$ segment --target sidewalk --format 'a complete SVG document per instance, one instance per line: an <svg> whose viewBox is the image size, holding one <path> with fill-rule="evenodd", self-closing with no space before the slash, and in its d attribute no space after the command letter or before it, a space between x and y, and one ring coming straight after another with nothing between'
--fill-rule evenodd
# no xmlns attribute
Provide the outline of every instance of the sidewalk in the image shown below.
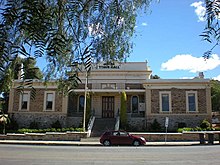
<svg viewBox="0 0 220 165"><path fill-rule="evenodd" d="M0 140L0 144L12 144L29 145L52 145L75 146L103 146L97 141L37 141L19 140ZM185 142L147 142L145 146L147 147L148 146L185 146L200 145L199 141L192 141L188 142L189 141ZM219 144L216 140L215 144Z"/></svg>

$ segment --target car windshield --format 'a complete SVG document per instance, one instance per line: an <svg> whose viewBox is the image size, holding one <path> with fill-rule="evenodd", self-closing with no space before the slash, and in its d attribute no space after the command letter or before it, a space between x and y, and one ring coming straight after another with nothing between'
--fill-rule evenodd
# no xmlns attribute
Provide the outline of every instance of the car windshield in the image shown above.
<svg viewBox="0 0 220 165"><path fill-rule="evenodd" d="M120 136L128 136L128 133L126 132L120 132Z"/></svg>

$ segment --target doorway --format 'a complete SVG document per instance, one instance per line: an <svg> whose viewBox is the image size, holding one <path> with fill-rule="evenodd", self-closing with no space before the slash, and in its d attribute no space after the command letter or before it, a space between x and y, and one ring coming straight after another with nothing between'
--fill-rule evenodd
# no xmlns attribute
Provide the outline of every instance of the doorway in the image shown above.
<svg viewBox="0 0 220 165"><path fill-rule="evenodd" d="M102 99L102 118L114 118L114 96L103 96Z"/></svg>

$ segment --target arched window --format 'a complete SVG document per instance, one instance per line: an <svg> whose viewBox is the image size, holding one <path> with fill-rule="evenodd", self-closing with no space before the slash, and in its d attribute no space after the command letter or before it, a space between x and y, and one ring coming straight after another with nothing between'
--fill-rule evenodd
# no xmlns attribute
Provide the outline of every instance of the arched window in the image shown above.
<svg viewBox="0 0 220 165"><path fill-rule="evenodd" d="M132 113L138 113L138 105L139 101L138 100L138 96L132 96L132 103L131 101L132 105Z"/></svg>
<svg viewBox="0 0 220 165"><path fill-rule="evenodd" d="M79 112L83 112L84 108L84 99L85 99L83 95L79 96L79 109L78 107Z"/></svg>

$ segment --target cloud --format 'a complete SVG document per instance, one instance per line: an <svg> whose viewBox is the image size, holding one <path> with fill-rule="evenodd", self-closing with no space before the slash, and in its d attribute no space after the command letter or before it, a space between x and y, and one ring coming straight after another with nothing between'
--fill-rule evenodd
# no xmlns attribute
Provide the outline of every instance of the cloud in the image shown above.
<svg viewBox="0 0 220 165"><path fill-rule="evenodd" d="M190 5L191 7L195 7L196 8L195 11L196 15L197 15L199 20L198 21L200 22L205 21L205 15L206 9L203 5L203 2L201 1L197 1L199 2L195 2Z"/></svg>
<svg viewBox="0 0 220 165"><path fill-rule="evenodd" d="M192 55L188 54L180 54L182 55L177 55L170 59L168 61L161 64L161 70L169 71L182 70L187 70L194 73L196 72L200 72L214 69L219 66L220 66L220 57L216 54L212 54L209 59L206 60L202 57L193 57Z"/></svg>
<svg viewBox="0 0 220 165"><path fill-rule="evenodd" d="M180 77L180 79L192 79L196 77L194 77Z"/></svg>
<svg viewBox="0 0 220 165"><path fill-rule="evenodd" d="M215 80L216 80L220 81L220 75L217 75L219 76L212 78Z"/></svg>
<svg viewBox="0 0 220 165"><path fill-rule="evenodd" d="M148 23L144 22L140 25L145 26L147 26L147 24Z"/></svg>

